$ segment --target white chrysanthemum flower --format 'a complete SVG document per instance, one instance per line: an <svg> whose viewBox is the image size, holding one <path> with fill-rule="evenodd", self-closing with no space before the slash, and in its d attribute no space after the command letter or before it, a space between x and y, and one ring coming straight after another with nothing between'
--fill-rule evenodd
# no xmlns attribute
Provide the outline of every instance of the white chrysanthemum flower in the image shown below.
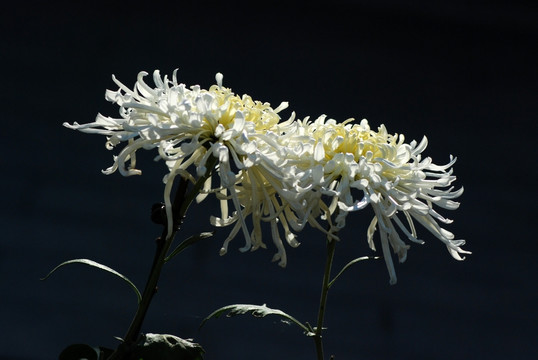
<svg viewBox="0 0 538 360"><path fill-rule="evenodd" d="M165 200L168 222L168 234L172 233L172 216L170 194L174 177L180 175L193 180L193 176L186 170L193 164L196 168L196 176L203 176L206 172L206 163L211 155L218 159L217 170L220 176L221 188L229 190L233 202L237 209L241 208L234 186L237 180L233 167L239 171L264 161L258 154L255 135L276 124L280 119L277 113L288 106L285 102L275 109L271 108L269 104L253 100L247 95L239 96L222 86L222 73L216 76L217 83L208 90L202 90L198 85L187 88L185 84L178 83L175 70L171 81L166 77L162 78L156 70L153 75L154 89L144 82L144 78L148 73L140 72L134 88L130 89L113 77L114 82L119 86L118 91L106 91L106 99L119 105L121 118L114 118L98 115L95 122L81 125L76 122L72 125L65 123L66 127L88 133L93 133L107 136L106 148L111 149L122 142L126 142L125 146L114 159L114 164L103 172L109 175L117 170L124 176L138 175L142 172L135 168L136 150L157 148L159 154L156 159L164 159L170 171L165 177ZM238 212L240 220L246 240L246 248L250 248L250 239L241 211ZM211 191L209 178L204 187L205 192ZM197 200L202 201L204 193Z"/></svg>
<svg viewBox="0 0 538 360"><path fill-rule="evenodd" d="M369 246L375 251L373 236L377 225L380 230L381 244L391 283L396 283L396 275L390 252L390 246L398 256L401 263L406 260L408 246L400 237L399 233L403 233L410 241L424 243L417 237L414 221L418 222L444 243L454 259L462 260L461 253L470 253L459 248L465 244L465 240L454 240L454 235L440 226L438 222L449 224L451 220L444 218L433 208L434 204L442 208L452 210L457 209L460 204L452 200L462 195L463 189L455 190L451 185L456 178L452 174L451 168L457 159L451 157L449 164L441 166L433 164L431 158L422 159L421 154L426 147L427 141L425 137L418 145L416 141L406 144L403 135L390 135L382 124L377 132L370 129L367 121L363 120L358 124L350 124L351 119L340 123L322 116L312 122L307 119L287 125L296 127L295 132L307 146L303 146L306 152L295 164L302 170L311 169L310 175L300 187L305 188L310 184L318 190L319 211L313 210L313 214L331 220L330 216L336 213L335 224L329 223L333 233L344 227L346 217L349 212L360 210L369 205L373 208L375 215L368 229L367 235ZM324 204L320 195L328 195L332 200L328 205ZM309 136L311 141L305 141Z"/></svg>

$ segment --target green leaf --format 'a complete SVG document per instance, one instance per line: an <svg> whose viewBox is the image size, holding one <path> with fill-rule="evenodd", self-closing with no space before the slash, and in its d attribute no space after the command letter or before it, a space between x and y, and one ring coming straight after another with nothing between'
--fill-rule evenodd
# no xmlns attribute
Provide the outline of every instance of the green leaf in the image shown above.
<svg viewBox="0 0 538 360"><path fill-rule="evenodd" d="M236 304L223 307L217 310L212 313L201 322L200 329L210 318L217 318L226 312L226 316L229 317L251 313L255 317L259 318L264 317L268 315L277 315L296 324L298 326L308 335L306 336L311 336L312 328L303 324L293 317L287 314L280 310L268 308L265 304L261 305L241 304Z"/></svg>
<svg viewBox="0 0 538 360"><path fill-rule="evenodd" d="M214 232L204 232L197 235L194 235L188 238L182 242L165 258L165 262L167 262L175 256L180 253L188 247L203 239L208 238L213 236Z"/></svg>
<svg viewBox="0 0 538 360"><path fill-rule="evenodd" d="M140 359L179 360L203 360L204 349L198 344L193 342L189 339L185 340L176 336L165 334L148 334L150 333L144 335L133 351L131 357L134 359Z"/></svg>
<svg viewBox="0 0 538 360"><path fill-rule="evenodd" d="M43 278L39 279L42 281L48 279L55 271L64 266L69 264L78 263L83 264L101 269L114 275L125 281L136 293L138 299L138 303L140 303L142 297L140 292L134 284L128 278L116 271L106 266L91 260L87 259L74 259L72 260L66 261L58 265Z"/></svg>
<svg viewBox="0 0 538 360"><path fill-rule="evenodd" d="M355 259L346 264L342 269L328 284L328 288L330 288L337 279L339 277L351 266L361 261L369 259L378 259L381 257L368 256L364 256Z"/></svg>

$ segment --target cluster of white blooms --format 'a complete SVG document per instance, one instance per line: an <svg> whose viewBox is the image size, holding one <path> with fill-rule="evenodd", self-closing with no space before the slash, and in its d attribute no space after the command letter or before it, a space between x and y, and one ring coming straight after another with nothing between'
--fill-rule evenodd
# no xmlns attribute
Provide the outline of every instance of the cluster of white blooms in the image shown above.
<svg viewBox="0 0 538 360"><path fill-rule="evenodd" d="M273 260L285 267L287 261L282 232L287 243L293 247L299 246L294 232L301 231L307 223L323 231L330 241L338 239L337 232L344 227L347 214L372 205L375 215L367 231L368 244L375 251L374 232L379 228L382 249L392 283L397 282L390 247L403 263L409 246L399 237L403 233L410 241L422 243L417 237L414 221L418 222L443 242L454 258L461 259L463 240L454 240L454 235L438 224L451 222L433 209L433 204L446 209L456 209L459 204L452 200L460 195L464 189L454 190L451 184L455 179L451 169L455 159L442 166L435 165L430 158L421 158L428 141L405 143L403 135L390 135L382 124L377 131L371 130L366 119L357 124L350 119L340 123L322 116L315 120L296 120L294 114L282 123L278 113L289 105L284 102L274 110L270 104L252 100L248 95L238 96L222 85L222 74L216 74L217 83L207 90L178 83L175 71L171 80L155 71L153 75L154 88L144 82L145 73L141 72L132 90L113 78L120 89L106 92L106 99L120 106L120 119L98 115L95 122L86 124L63 124L68 128L107 136L107 148L112 149L120 143L126 143L109 168L103 171L109 175L117 170L124 176L141 174L135 167L136 150L157 148L157 159L164 159L170 172L165 176L165 200L170 234L172 216L170 194L174 178L178 175L194 181L208 171L218 173L220 185L213 185L210 176L197 200L202 201L207 194L214 193L221 202L221 215L210 219L214 226L233 226L221 249L221 254L225 254L230 241L242 230L246 242L243 251L266 247L262 238L262 223L269 223L273 242L278 250ZM217 161L214 169L206 169L206 163L212 155ZM230 201L236 210L229 214L228 207ZM327 221L327 225L320 224L321 220Z"/></svg>

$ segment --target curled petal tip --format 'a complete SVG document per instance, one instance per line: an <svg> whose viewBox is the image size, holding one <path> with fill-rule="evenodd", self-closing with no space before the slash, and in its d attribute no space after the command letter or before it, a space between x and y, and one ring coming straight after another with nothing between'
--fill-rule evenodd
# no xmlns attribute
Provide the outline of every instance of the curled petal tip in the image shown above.
<svg viewBox="0 0 538 360"><path fill-rule="evenodd" d="M240 250L239 248L240 252L244 252L243 253L248 251L251 250L252 246L249 244L245 245L245 246L240 248Z"/></svg>
<svg viewBox="0 0 538 360"><path fill-rule="evenodd" d="M219 72L218 72L215 77L217 84L220 87L222 87L223 81L223 74Z"/></svg>

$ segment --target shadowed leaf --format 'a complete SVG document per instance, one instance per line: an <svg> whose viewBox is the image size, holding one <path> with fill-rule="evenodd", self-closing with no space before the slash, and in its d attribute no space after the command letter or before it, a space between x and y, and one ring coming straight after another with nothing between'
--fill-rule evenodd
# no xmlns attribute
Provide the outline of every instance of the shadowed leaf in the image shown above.
<svg viewBox="0 0 538 360"><path fill-rule="evenodd" d="M126 277L120 273L114 270L109 267L88 259L75 259L66 261L58 265L43 278L39 280L45 280L49 278L55 271L62 267L66 265L77 263L86 265L97 268L110 273L118 277L124 281L133 289L136 294L139 304L141 300L141 296L140 292L134 284Z"/></svg>
<svg viewBox="0 0 538 360"><path fill-rule="evenodd" d="M175 256L180 253L188 247L203 239L213 236L214 232L204 232L197 235L194 235L188 238L182 242L165 258L165 262L167 262Z"/></svg>
<svg viewBox="0 0 538 360"><path fill-rule="evenodd" d="M203 320L200 326L201 328L210 318L217 318L224 314L228 317L250 313L252 314L252 316L260 318L269 315L276 315L281 317L294 323L298 326L305 332L307 336L313 335L311 328L303 324L297 320L293 317L287 314L280 310L268 308L265 304L261 305L241 304L235 304L223 307L215 311Z"/></svg>
<svg viewBox="0 0 538 360"><path fill-rule="evenodd" d="M346 264L338 274L328 283L328 287L330 288L337 279L339 277L351 266L361 261L371 259L378 259L381 257L368 256L364 256L355 259Z"/></svg>
<svg viewBox="0 0 538 360"><path fill-rule="evenodd" d="M59 356L58 360L77 360L81 359L94 360L99 360L99 352L94 348L88 345L84 344L72 344L63 350Z"/></svg>
<svg viewBox="0 0 538 360"><path fill-rule="evenodd" d="M165 334L151 334L150 333L143 335L142 339L133 351L132 358L137 359L179 360L202 360L204 351L200 345L191 341L193 339L183 339L176 336Z"/></svg>

